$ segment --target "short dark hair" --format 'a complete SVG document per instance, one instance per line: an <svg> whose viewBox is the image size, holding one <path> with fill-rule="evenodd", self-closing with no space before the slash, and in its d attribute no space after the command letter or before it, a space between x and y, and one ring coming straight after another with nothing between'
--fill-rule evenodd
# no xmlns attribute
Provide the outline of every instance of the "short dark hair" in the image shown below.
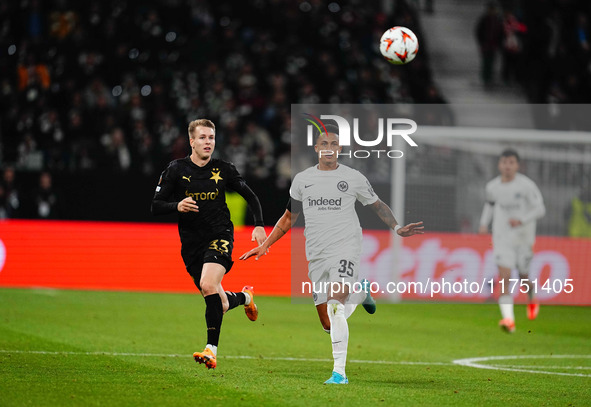
<svg viewBox="0 0 591 407"><path fill-rule="evenodd" d="M213 122L207 119L198 119L189 123L188 132L190 138L194 138L194 134L193 133L197 127L201 127L199 126L205 127L212 128L215 134L215 126Z"/></svg>
<svg viewBox="0 0 591 407"><path fill-rule="evenodd" d="M507 149L506 149L502 152L500 157L510 157L512 156L516 158L517 162L520 162L520 157L516 150L509 148Z"/></svg>
<svg viewBox="0 0 591 407"><path fill-rule="evenodd" d="M316 144L318 142L318 138L323 134L328 133L333 133L337 135L338 137L339 133L339 127L335 125L331 124L325 124L324 127L320 127L320 131L319 132L317 128L316 130L315 139Z"/></svg>

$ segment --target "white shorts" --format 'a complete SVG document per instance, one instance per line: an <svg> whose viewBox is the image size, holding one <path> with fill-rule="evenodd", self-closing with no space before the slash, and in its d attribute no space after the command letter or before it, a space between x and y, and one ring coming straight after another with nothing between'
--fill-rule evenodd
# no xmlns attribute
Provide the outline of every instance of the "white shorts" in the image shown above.
<svg viewBox="0 0 591 407"><path fill-rule="evenodd" d="M505 243L498 244L495 244L493 249L495 258L495 263L499 266L517 270L520 276L525 277L529 275L530 264L533 257L533 250L531 245L512 245Z"/></svg>
<svg viewBox="0 0 591 407"><path fill-rule="evenodd" d="M315 305L326 303L331 293L337 294L341 288L343 283L348 284L352 287L354 283L358 281L359 269L360 262L358 257L348 258L342 256L338 257L333 257L325 259L318 259L310 261L308 266L309 270L308 276L312 284L313 297Z"/></svg>

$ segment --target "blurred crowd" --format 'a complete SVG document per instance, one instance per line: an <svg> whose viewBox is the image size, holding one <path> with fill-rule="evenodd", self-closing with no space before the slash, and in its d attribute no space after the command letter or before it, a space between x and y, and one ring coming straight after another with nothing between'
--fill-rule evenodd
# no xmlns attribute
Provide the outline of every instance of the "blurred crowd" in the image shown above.
<svg viewBox="0 0 591 407"><path fill-rule="evenodd" d="M484 13L476 25L476 35L480 48L482 60L482 80L486 86L493 85L495 80L493 68L496 60L501 59L500 80L506 85L519 84L525 88L529 103L567 104L589 103L591 99L591 33L589 23L591 16L591 3L587 0L501 0L488 2Z"/></svg>
<svg viewBox="0 0 591 407"><path fill-rule="evenodd" d="M388 26L404 25L422 35L416 10L404 0L391 1L385 10L383 2L303 0L163 0L148 2L129 0L92 0L81 2L70 0L0 2L0 47L7 55L0 60L1 79L0 88L0 162L12 164L19 171L138 173L156 177L168 161L188 155L187 123L197 118L209 118L217 124L217 156L233 161L242 174L285 187L290 181L290 103L439 103L443 100L433 85L425 51L410 65L395 70L378 55L379 37Z"/></svg>
<svg viewBox="0 0 591 407"><path fill-rule="evenodd" d="M24 185L18 178L14 167L9 165L4 168L0 181L0 219L11 218L56 219L63 218L63 209L60 200L59 193L54 189L52 175L46 171L42 171L37 178L36 183L29 185Z"/></svg>
<svg viewBox="0 0 591 407"><path fill-rule="evenodd" d="M209 118L217 124L217 156L232 161L247 179L281 192L289 186L291 174L290 133L290 105L296 103L446 103L432 82L427 45L417 10L417 0L374 1L288 0L158 0L147 2L136 0L20 0L0 3L0 122L0 218L17 213L24 217L59 217L60 198L72 188L63 184L64 174L109 174L114 184L124 175L137 174L153 183L169 161L188 155L187 124L196 118ZM524 85L531 102L557 104L586 102L591 96L590 60L588 20L591 8L585 0L507 0L491 3L477 29L480 46L503 57L502 81ZM409 27L421 38L421 51L411 64L394 68L379 55L379 39L385 29L398 25ZM19 188L29 204L16 211L9 206ZM376 182L388 182L389 168L374 169ZM42 185L53 184L60 186L60 194L43 192ZM444 113L428 119L429 124L439 124ZM6 179L17 174L17 188ZM68 201L60 213L71 213ZM46 205L33 202L53 202L49 211ZM49 198L37 198L37 191ZM446 159L438 151L437 160Z"/></svg>

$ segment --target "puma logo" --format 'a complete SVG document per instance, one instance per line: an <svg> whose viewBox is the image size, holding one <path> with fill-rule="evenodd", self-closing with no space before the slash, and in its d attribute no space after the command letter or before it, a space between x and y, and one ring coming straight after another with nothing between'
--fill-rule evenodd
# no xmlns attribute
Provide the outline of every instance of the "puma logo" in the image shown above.
<svg viewBox="0 0 591 407"><path fill-rule="evenodd" d="M191 182L190 178L193 176L185 177L187 176L182 176L182 179L185 179L189 182Z"/></svg>

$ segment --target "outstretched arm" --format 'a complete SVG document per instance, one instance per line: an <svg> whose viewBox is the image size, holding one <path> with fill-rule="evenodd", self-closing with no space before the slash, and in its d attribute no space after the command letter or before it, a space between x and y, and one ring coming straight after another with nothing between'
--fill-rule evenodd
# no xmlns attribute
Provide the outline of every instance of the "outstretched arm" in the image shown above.
<svg viewBox="0 0 591 407"><path fill-rule="evenodd" d="M417 234L423 234L424 227L422 226L423 222L422 221L414 223L411 223L405 226L399 226L390 207L384 203L380 198L377 201L370 205L371 208L389 228L394 230L397 234L403 237L411 236Z"/></svg>
<svg viewBox="0 0 591 407"><path fill-rule="evenodd" d="M251 241L256 241L258 245L262 244L266 237L263 220L262 209L259 199L246 183L244 180L241 179L230 186L245 199L254 217L255 228L253 229Z"/></svg>
<svg viewBox="0 0 591 407"><path fill-rule="evenodd" d="M255 255L257 260L263 255L267 253L269 248L277 241L286 234L298 218L299 213L292 214L290 210L288 208L276 224L270 235L265 240L261 245L240 256L239 260L245 260Z"/></svg>

